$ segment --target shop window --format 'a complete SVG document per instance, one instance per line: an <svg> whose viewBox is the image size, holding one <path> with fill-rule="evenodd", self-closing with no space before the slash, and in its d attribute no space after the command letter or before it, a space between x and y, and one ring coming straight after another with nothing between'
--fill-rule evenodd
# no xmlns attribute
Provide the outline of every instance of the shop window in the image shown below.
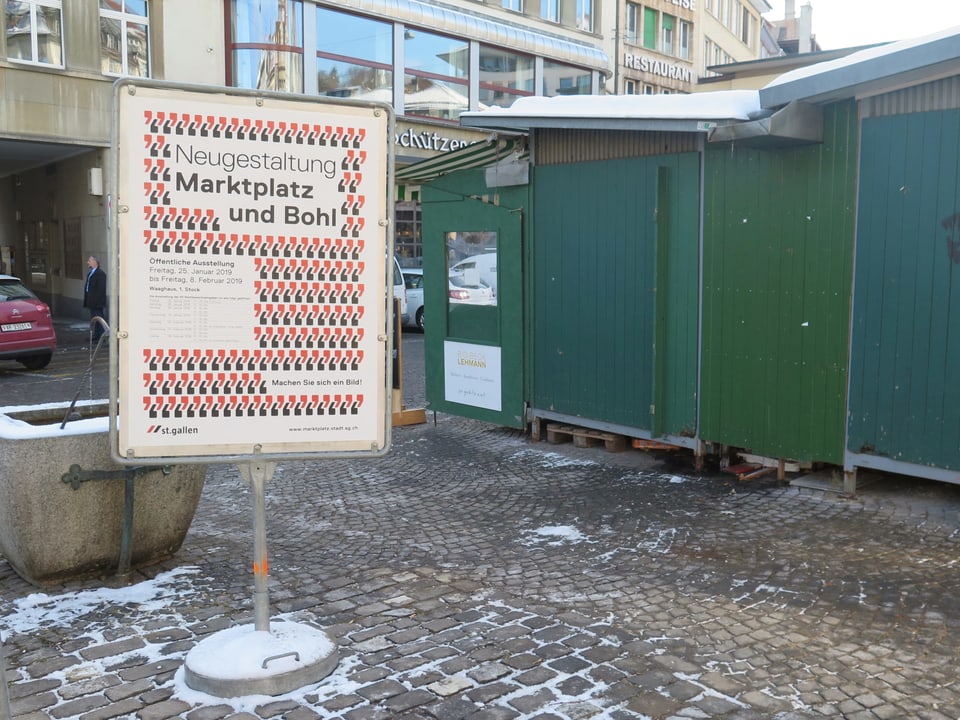
<svg viewBox="0 0 960 720"><path fill-rule="evenodd" d="M591 94L591 75L589 71L571 66L544 60L543 65L543 88L542 94L546 96L568 95Z"/></svg>
<svg viewBox="0 0 960 720"><path fill-rule="evenodd" d="M106 74L140 77L149 77L149 20L146 0L100 0L101 71Z"/></svg>
<svg viewBox="0 0 960 720"><path fill-rule="evenodd" d="M452 121L456 121L460 114L468 109L469 77L469 44L466 40L443 36L408 27L404 33L404 52L405 64L403 114Z"/></svg>
<svg viewBox="0 0 960 720"><path fill-rule="evenodd" d="M490 46L481 45L479 60L479 99L481 108L493 106L508 107L519 97L533 95L535 91L535 62L533 57L511 52Z"/></svg>
<svg viewBox="0 0 960 720"><path fill-rule="evenodd" d="M422 267L423 252L422 247L421 224L421 207L419 203L413 202L396 202L395 207L395 252L402 267Z"/></svg>
<svg viewBox="0 0 960 720"><path fill-rule="evenodd" d="M389 23L340 12L317 5L315 22L317 39L317 86L320 95L340 97L355 97L366 100L377 100L393 104L393 25Z"/></svg>
<svg viewBox="0 0 960 720"><path fill-rule="evenodd" d="M7 0L5 7L5 21L7 56L9 60L20 61L55 66L63 66L63 44L61 0L35 0L19 1Z"/></svg>
<svg viewBox="0 0 960 720"><path fill-rule="evenodd" d="M231 54L230 83L236 87L294 93L303 93L303 13L302 0L288 0L282 3L265 3L258 0L232 0L233 9L229 41L229 49Z"/></svg>

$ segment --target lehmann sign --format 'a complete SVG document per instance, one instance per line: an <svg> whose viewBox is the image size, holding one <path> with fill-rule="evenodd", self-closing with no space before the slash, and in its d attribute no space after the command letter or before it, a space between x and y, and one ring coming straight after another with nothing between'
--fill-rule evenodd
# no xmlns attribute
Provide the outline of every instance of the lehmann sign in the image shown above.
<svg viewBox="0 0 960 720"><path fill-rule="evenodd" d="M120 461L192 457L211 461L241 457L291 457L323 453L366 455L384 453L389 442L389 306L388 260L392 254L389 189L392 172L393 115L389 106L289 98L242 91L226 92L125 80L116 83L114 101L114 309L118 308L116 350L111 376L116 393L115 451Z"/></svg>

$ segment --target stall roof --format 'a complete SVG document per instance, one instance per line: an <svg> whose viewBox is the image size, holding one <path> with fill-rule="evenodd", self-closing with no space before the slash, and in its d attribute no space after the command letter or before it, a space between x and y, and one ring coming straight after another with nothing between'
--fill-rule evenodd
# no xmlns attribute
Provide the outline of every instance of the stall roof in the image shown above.
<svg viewBox="0 0 960 720"><path fill-rule="evenodd" d="M493 107L483 111L462 113L459 120L463 126L497 129L521 130L540 127L561 127L575 129L622 129L631 130L706 131L717 124L750 120L761 111L758 90L731 90L690 94L652 95L629 95L530 97L520 98L508 108Z"/></svg>
<svg viewBox="0 0 960 720"><path fill-rule="evenodd" d="M455 151L450 152L409 165L396 171L395 176L396 181L411 183L423 183L445 174L459 170L491 166L504 158L514 157L520 160L528 155L524 142L518 139L502 138L490 138L488 140L468 145Z"/></svg>
<svg viewBox="0 0 960 720"><path fill-rule="evenodd" d="M960 26L917 38L865 49L842 58L815 64L788 72L769 83L759 91L760 100L764 108L777 108L794 101L818 104L853 97L861 97L887 91L892 87L928 80L960 71Z"/></svg>

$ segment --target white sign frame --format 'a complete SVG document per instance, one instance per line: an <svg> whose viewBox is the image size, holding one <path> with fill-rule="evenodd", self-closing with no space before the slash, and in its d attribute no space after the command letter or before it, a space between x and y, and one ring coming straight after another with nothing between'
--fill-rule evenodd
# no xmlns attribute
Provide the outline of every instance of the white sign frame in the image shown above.
<svg viewBox="0 0 960 720"><path fill-rule="evenodd" d="M394 114L390 105L124 78L114 83L111 188L114 204L111 234L111 451L118 462L242 462L335 456L379 456L390 448L392 327Z"/></svg>

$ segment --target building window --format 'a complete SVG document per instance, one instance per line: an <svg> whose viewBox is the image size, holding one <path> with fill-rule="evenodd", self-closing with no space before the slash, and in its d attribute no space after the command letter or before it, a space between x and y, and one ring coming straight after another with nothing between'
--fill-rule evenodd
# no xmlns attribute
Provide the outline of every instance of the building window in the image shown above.
<svg viewBox="0 0 960 720"><path fill-rule="evenodd" d="M481 45L479 59L479 100L481 108L492 106L509 107L519 97L533 95L535 91L535 61L533 57L519 54L486 45Z"/></svg>
<svg viewBox="0 0 960 720"><path fill-rule="evenodd" d="M104 74L143 77L149 77L149 20L146 0L100 0L101 69Z"/></svg>
<svg viewBox="0 0 960 720"><path fill-rule="evenodd" d="M655 93L655 87L651 85L644 85L643 90L643 94L646 95L654 95Z"/></svg>
<svg viewBox="0 0 960 720"><path fill-rule="evenodd" d="M575 27L580 30L588 32L593 32L594 28L593 9L593 0L576 0L576 11L577 15L576 20Z"/></svg>
<svg viewBox="0 0 960 720"><path fill-rule="evenodd" d="M690 60L690 46L692 35L690 23L680 19L678 26L678 41L679 47L678 52L678 56L683 59Z"/></svg>
<svg viewBox="0 0 960 720"><path fill-rule="evenodd" d="M658 15L657 11L651 8L644 8L643 27L643 46L654 51L657 47Z"/></svg>
<svg viewBox="0 0 960 720"><path fill-rule="evenodd" d="M752 23L753 19L749 12L748 8L744 7L742 9L742 17L740 31L740 38L743 43L749 47L751 45L752 27Z"/></svg>
<svg viewBox="0 0 960 720"><path fill-rule="evenodd" d="M519 12L523 12L523 4L522 0L501 0L503 8L509 10Z"/></svg>
<svg viewBox="0 0 960 720"><path fill-rule="evenodd" d="M560 23L560 0L541 0L541 17L545 20L556 23Z"/></svg>
<svg viewBox="0 0 960 720"><path fill-rule="evenodd" d="M404 34L404 107L403 114L454 121L468 108L469 88L469 41L433 34L417 28L407 28Z"/></svg>
<svg viewBox="0 0 960 720"><path fill-rule="evenodd" d="M233 0L233 9L229 43L231 54L231 84L236 87L295 93L303 93L303 9L301 0L279 0L275 3L264 3L259 0Z"/></svg>
<svg viewBox="0 0 960 720"><path fill-rule="evenodd" d="M662 51L666 54L674 54L674 29L675 17L663 13L662 20Z"/></svg>
<svg viewBox="0 0 960 720"><path fill-rule="evenodd" d="M587 70L546 60L543 61L543 96L591 94L591 73Z"/></svg>
<svg viewBox="0 0 960 720"><path fill-rule="evenodd" d="M635 3L628 2L626 8L626 26L625 41L634 45L638 44L638 36L640 25L640 21L642 8Z"/></svg>
<svg viewBox="0 0 960 720"><path fill-rule="evenodd" d="M11 0L7 0L5 7L7 56L11 60L58 66L63 66L61 0L32 0L19 2Z"/></svg>
<svg viewBox="0 0 960 720"><path fill-rule="evenodd" d="M389 23L339 12L317 5L315 21L317 40L317 88L320 95L339 97L355 97L365 100L376 100L393 104L393 25Z"/></svg>

